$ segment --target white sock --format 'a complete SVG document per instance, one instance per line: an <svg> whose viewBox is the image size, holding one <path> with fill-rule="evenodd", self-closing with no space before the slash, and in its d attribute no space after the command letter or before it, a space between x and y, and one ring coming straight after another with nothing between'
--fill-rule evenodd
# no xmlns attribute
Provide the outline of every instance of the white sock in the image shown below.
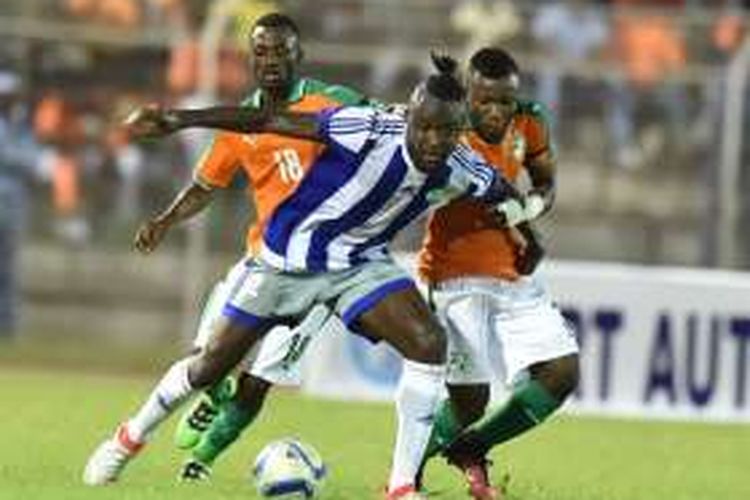
<svg viewBox="0 0 750 500"><path fill-rule="evenodd" d="M405 360L401 377L396 393L396 407L398 418L398 427L389 486L389 491L405 485L414 483L416 474L430 437L434 418L443 388L445 375L445 365L428 364Z"/></svg>
<svg viewBox="0 0 750 500"><path fill-rule="evenodd" d="M129 438L136 442L141 443L145 442L152 431L162 422L182 403L195 391L188 381L188 368L193 358L189 357L173 364L156 386L135 416L127 422L127 433Z"/></svg>

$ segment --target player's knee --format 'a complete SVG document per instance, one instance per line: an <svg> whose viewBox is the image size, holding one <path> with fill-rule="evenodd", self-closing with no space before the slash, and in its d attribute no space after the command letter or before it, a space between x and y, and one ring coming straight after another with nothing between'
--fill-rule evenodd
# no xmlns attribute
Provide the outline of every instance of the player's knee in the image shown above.
<svg viewBox="0 0 750 500"><path fill-rule="evenodd" d="M578 386L580 379L579 356L576 354L565 357L560 371L561 389L561 394L562 398L567 398Z"/></svg>
<svg viewBox="0 0 750 500"><path fill-rule="evenodd" d="M207 343L195 357L190 370L190 380L194 387L201 388L216 384L228 374L242 359L255 342L264 335L266 330L249 329L242 325L233 323L229 320L217 327L216 333L212 335Z"/></svg>
<svg viewBox="0 0 750 500"><path fill-rule="evenodd" d="M452 385L448 387L453 411L456 417L462 426L467 426L479 420L484 414L486 407L489 402L490 392L489 384L472 384L470 385Z"/></svg>
<svg viewBox="0 0 750 500"><path fill-rule="evenodd" d="M264 379L243 371L239 378L240 391L250 393L265 395L272 385L271 383Z"/></svg>
<svg viewBox="0 0 750 500"><path fill-rule="evenodd" d="M195 357L189 368L189 380L192 387L198 389L203 389L213 385L214 381L218 382L219 378L215 375L216 371L205 361L201 355Z"/></svg>
<svg viewBox="0 0 750 500"><path fill-rule="evenodd" d="M195 389L203 389L209 387L210 382L208 382L209 378L204 365L199 356L196 356L190 364L188 371L188 379L191 386Z"/></svg>
<svg viewBox="0 0 750 500"><path fill-rule="evenodd" d="M478 421L484 414L484 406L470 406L464 407L457 411L456 415L461 424L465 427L474 423Z"/></svg>
<svg viewBox="0 0 750 500"><path fill-rule="evenodd" d="M547 390L559 401L564 401L575 390L578 385L580 377L579 358L577 354L573 354L559 358L540 364L534 375L537 380L544 385Z"/></svg>
<svg viewBox="0 0 750 500"><path fill-rule="evenodd" d="M266 396L273 384L265 380L248 373L244 372L239 376L238 385L237 400L240 405L249 409L253 409L260 408L264 403Z"/></svg>
<svg viewBox="0 0 750 500"><path fill-rule="evenodd" d="M209 387L217 383L226 376L234 365L223 356L221 351L205 349L194 357L189 369L189 378L191 385L195 388L204 388Z"/></svg>

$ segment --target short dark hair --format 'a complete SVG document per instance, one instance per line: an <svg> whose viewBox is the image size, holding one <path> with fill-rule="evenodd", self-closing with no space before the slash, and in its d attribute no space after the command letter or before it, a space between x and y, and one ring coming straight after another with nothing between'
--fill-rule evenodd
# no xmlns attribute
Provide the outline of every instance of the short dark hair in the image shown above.
<svg viewBox="0 0 750 500"><path fill-rule="evenodd" d="M453 102L463 100L465 96L465 90L456 73L458 66L457 61L450 56L439 54L432 52L431 57L432 62L439 73L430 75L426 81L426 89L429 94L441 100Z"/></svg>
<svg viewBox="0 0 750 500"><path fill-rule="evenodd" d="M290 30L298 37L300 36L299 28L292 18L284 14L277 12L271 12L273 13L266 14L258 18L253 24L251 30L251 34L257 27L276 28L286 28Z"/></svg>
<svg viewBox="0 0 750 500"><path fill-rule="evenodd" d="M484 77L492 79L497 79L507 77L513 74L519 74L519 69L517 63L509 53L500 48L494 47L486 47L477 51L470 59L470 67L474 70L478 72Z"/></svg>

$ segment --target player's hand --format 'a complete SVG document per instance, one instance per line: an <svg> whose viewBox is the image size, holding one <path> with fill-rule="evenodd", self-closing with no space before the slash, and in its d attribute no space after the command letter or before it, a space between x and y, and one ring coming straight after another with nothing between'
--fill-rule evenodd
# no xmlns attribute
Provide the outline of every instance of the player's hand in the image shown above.
<svg viewBox="0 0 750 500"><path fill-rule="evenodd" d="M156 249L166 234L170 226L164 222L157 219L152 219L145 222L138 230L135 236L133 243L134 248L141 253L146 254L150 253Z"/></svg>
<svg viewBox="0 0 750 500"><path fill-rule="evenodd" d="M137 140L161 138L174 132L180 128L178 120L174 113L158 105L150 105L141 107L130 113L123 123L124 127L131 137Z"/></svg>

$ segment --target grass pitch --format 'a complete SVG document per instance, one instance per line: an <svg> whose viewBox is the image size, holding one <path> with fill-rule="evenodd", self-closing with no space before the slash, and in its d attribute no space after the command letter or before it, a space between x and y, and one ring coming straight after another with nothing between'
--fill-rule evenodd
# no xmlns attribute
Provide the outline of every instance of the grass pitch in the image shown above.
<svg viewBox="0 0 750 500"><path fill-rule="evenodd" d="M65 371L42 371L19 368L0 369L0 500L120 499L145 500L184 499L256 499L248 471L256 453L269 440L288 435L297 435L317 447L331 469L323 494L323 499L378 499L387 474L393 431L392 408L388 405L343 403L311 399L291 392L273 393L266 411L228 454L217 463L210 485L179 485L175 475L185 455L171 447L172 420L126 472L119 484L102 488L87 488L80 481L81 469L94 446L112 431L119 420L133 411L155 381L145 377L105 376ZM530 434L501 448L493 454L495 479L510 473L509 500L601 500L605 499L750 500L750 430L747 426L661 423L558 417ZM428 468L427 482L441 500L467 498L455 471L438 462Z"/></svg>

